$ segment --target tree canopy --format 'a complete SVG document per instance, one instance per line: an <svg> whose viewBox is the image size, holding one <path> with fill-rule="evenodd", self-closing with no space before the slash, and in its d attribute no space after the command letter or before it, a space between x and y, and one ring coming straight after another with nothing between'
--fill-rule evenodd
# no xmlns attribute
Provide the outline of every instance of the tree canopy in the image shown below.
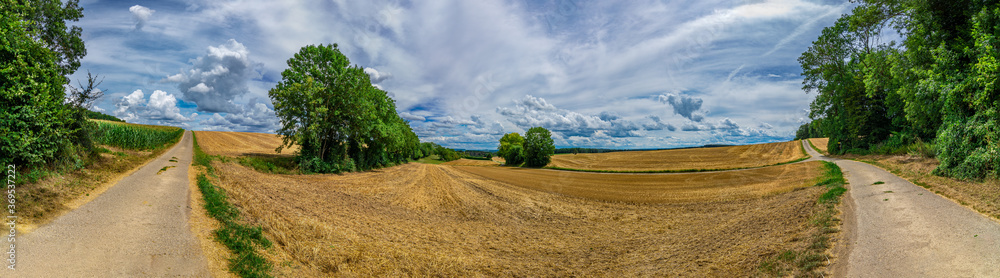
<svg viewBox="0 0 1000 278"><path fill-rule="evenodd" d="M276 87L269 91L276 113L282 124L277 133L283 136L283 144L278 151L286 146L299 145L298 161L304 170L319 172L334 172L372 169L401 163L414 156L419 149L419 141L406 121L399 117L395 109L395 102L382 90L372 86L368 75L359 66L351 66L347 57L334 45L306 45L288 61L289 68L282 72L282 80Z"/></svg>
<svg viewBox="0 0 1000 278"><path fill-rule="evenodd" d="M524 149L525 165L529 167L544 167L550 162L550 158L555 152L554 142L551 138L551 132L543 127L533 127L526 132L524 140Z"/></svg>
<svg viewBox="0 0 1000 278"><path fill-rule="evenodd" d="M0 113L0 133L4 134L0 140L0 159L7 163L37 165L52 161L61 152L67 152L70 144L68 137L72 131L69 127L72 123L69 109L64 103L66 78L62 75L66 69L60 66L59 54L46 47L47 43L43 40L46 36L37 26L31 15L45 14L46 7L35 6L36 1L23 1L0 0L0 28L0 91L0 100L3 104Z"/></svg>
<svg viewBox="0 0 1000 278"><path fill-rule="evenodd" d="M849 14L845 14L832 26L825 28L820 36L799 59L804 75L804 90L818 93L810 108L813 125L800 129L800 133L813 134L820 133L830 138L829 149L831 153L905 150L907 144L933 141L941 164L934 173L967 179L1000 178L1000 115L997 111L1000 99L996 84L1000 70L998 44L1000 40L1000 4L994 1L864 0ZM901 36L903 41L881 41L890 30Z"/></svg>
<svg viewBox="0 0 1000 278"><path fill-rule="evenodd" d="M523 146L524 142L524 138L518 133L506 133L500 140L500 144L498 147L497 155L504 158L506 166L518 166L524 162Z"/></svg>

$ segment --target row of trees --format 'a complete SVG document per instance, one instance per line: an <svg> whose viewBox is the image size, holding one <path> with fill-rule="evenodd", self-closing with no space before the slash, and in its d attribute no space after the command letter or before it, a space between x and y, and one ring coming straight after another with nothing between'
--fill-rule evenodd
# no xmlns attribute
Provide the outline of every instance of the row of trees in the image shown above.
<svg viewBox="0 0 1000 278"><path fill-rule="evenodd" d="M543 127L533 127L526 132L524 137L517 133L509 133L504 135L500 140L497 154L505 159L505 164L509 166L516 166L523 165L529 167L543 167L549 163L551 155L555 152L554 142L551 138L551 132Z"/></svg>
<svg viewBox="0 0 1000 278"><path fill-rule="evenodd" d="M91 137L95 126L87 120L90 105L103 94L96 88L100 83L95 76L88 74L87 84L78 83L79 87L69 86L69 78L80 66L79 60L87 54L81 35L82 29L76 26L68 27L66 21L75 21L84 16L76 1L40 0L17 1L13 0L0 0L0 65L0 125L0 162L17 164L22 168L33 168L45 166L73 165L80 166L83 159L96 154L96 148ZM68 85L70 94L65 93Z"/></svg>
<svg viewBox="0 0 1000 278"><path fill-rule="evenodd" d="M997 80L1000 74L1000 3L995 1L863 0L851 13L843 16L832 26L825 28L820 36L799 59L803 69L805 91L817 92L817 96L811 105L810 117L815 121L799 130L803 136L825 135L830 138L829 149L833 154L871 149L888 143L903 144L919 141L934 142L941 164L934 173L966 179L1000 178L1000 115L997 110L1000 104ZM898 33L903 41L882 41L890 30Z"/></svg>

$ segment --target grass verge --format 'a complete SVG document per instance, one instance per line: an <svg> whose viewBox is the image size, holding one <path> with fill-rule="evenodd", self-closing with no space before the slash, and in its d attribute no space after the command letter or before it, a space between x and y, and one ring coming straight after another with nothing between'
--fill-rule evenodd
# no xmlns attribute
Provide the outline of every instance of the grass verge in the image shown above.
<svg viewBox="0 0 1000 278"><path fill-rule="evenodd" d="M826 252L830 245L830 234L838 232L840 219L836 218L837 210L836 206L840 202L841 196L848 190L844 187L846 183L841 168L834 163L823 161L826 171L818 180L816 186L824 186L828 190L819 197L816 204L817 210L812 217L811 224L814 226L807 245L797 250L786 250L762 262L758 268L762 276L775 277L785 277L791 275L798 277L823 277L824 275L816 270L828 260Z"/></svg>
<svg viewBox="0 0 1000 278"><path fill-rule="evenodd" d="M258 254L257 248L270 248L271 243L263 234L261 227L244 224L239 210L228 202L225 192L220 188L213 185L206 174L199 174L197 178L197 184L202 193L207 213L220 222L222 227L215 231L216 239L228 248L232 253L229 263L230 271L242 277L271 277L270 272L272 268L271 263ZM210 162L216 158L204 153L194 137L194 165L203 166L211 176L214 172Z"/></svg>

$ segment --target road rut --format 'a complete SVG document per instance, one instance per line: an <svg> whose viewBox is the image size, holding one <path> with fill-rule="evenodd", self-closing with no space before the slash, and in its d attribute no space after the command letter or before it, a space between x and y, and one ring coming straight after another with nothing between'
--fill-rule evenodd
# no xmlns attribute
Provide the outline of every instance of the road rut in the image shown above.
<svg viewBox="0 0 1000 278"><path fill-rule="evenodd" d="M196 238L192 234L188 224L189 196L187 171L191 162L193 149L191 132L186 130L180 142L171 149L119 182L92 201L17 239L18 247L17 268L14 277L210 277L207 265Z"/></svg>

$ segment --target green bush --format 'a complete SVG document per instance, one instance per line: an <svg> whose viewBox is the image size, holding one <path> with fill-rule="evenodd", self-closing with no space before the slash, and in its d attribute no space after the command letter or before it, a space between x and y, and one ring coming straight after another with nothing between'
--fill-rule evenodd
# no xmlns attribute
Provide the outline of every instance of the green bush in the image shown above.
<svg viewBox="0 0 1000 278"><path fill-rule="evenodd" d="M551 132L543 127L535 127L528 130L525 135L524 149L525 165L529 167L544 167L550 162L550 158L554 153L555 149L553 140L551 138Z"/></svg>

